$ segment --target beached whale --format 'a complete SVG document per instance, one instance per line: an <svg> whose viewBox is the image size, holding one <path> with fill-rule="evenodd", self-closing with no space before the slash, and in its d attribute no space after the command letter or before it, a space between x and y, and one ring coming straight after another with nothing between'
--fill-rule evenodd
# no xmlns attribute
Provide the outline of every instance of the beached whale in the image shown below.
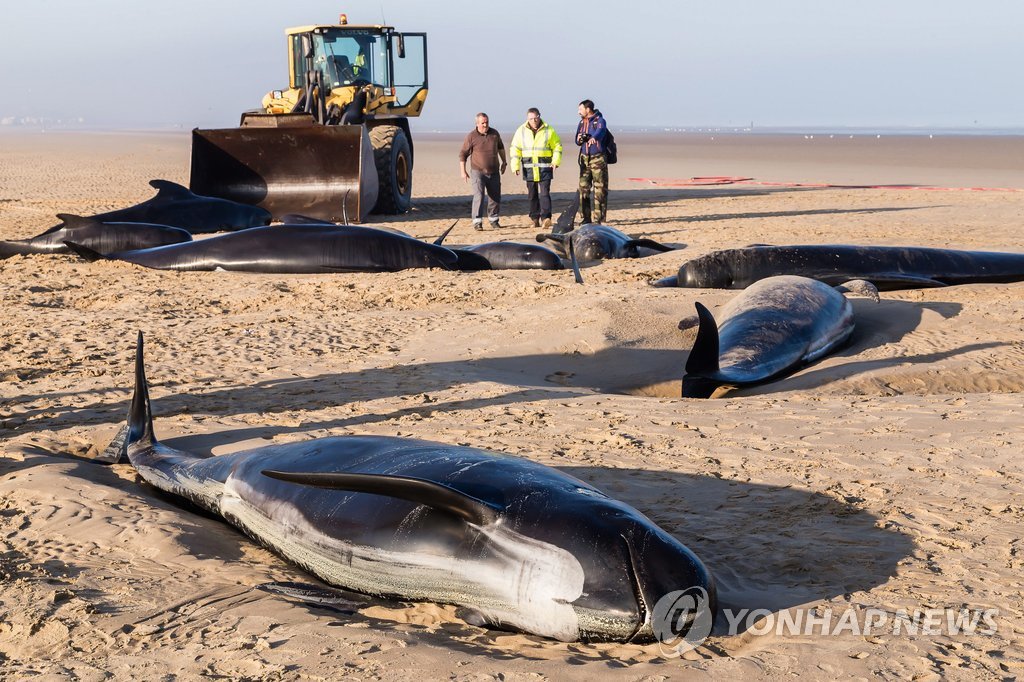
<svg viewBox="0 0 1024 682"><path fill-rule="evenodd" d="M463 247L463 249L479 255L485 258L493 270L520 269L560 270L564 267L560 256L553 251L538 244L526 244L514 242L491 242L482 244Z"/></svg>
<svg viewBox="0 0 1024 682"><path fill-rule="evenodd" d="M567 258L569 249L566 245L570 239L579 262L619 258L641 258L640 248L664 252L676 249L645 238L635 239L611 226L595 224L584 224L572 231L563 233L543 233L536 236L538 242L550 240L560 244Z"/></svg>
<svg viewBox="0 0 1024 682"><path fill-rule="evenodd" d="M717 251L686 262L679 268L678 275L653 282L653 286L742 289L763 278L787 274L809 277L833 285L854 279L868 280L880 290L888 290L977 283L1002 283L1024 281L1024 254L912 247L831 245L798 245L794 246L759 246Z"/></svg>
<svg viewBox="0 0 1024 682"><path fill-rule="evenodd" d="M131 222L100 222L95 219L68 214L57 214L63 225L37 236L24 240L0 241L0 259L20 254L49 254L70 252L65 241L75 242L102 254L192 241L191 233L181 228L163 225Z"/></svg>
<svg viewBox="0 0 1024 682"><path fill-rule="evenodd" d="M798 276L776 276L759 280L730 301L720 312L720 325L705 306L696 302L700 327L686 363L686 373L682 381L682 397L708 398L721 386L740 387L760 384L790 373L832 352L848 340L854 328L854 318L851 304L838 290L817 280Z"/></svg>
<svg viewBox="0 0 1024 682"><path fill-rule="evenodd" d="M69 248L87 260L107 259L128 262L149 268L184 271L216 270L269 273L295 273L390 272L411 268L431 268L456 269L457 257L451 250L397 234L362 226L341 226L322 224L296 224L252 228L182 244L102 255L69 241Z"/></svg>
<svg viewBox="0 0 1024 682"><path fill-rule="evenodd" d="M202 457L163 445L155 439L140 333L137 348L134 395L125 427L110 449L116 459L123 454L147 483L219 515L255 539L330 584L383 597L461 605L490 626L564 640L649 641L654 635L652 612L664 595L684 590L704 596L692 617L710 623L716 608L715 584L709 572L691 551L635 509L566 474L522 458L472 448L406 438L350 435L268 446L222 456Z"/></svg>
<svg viewBox="0 0 1024 682"><path fill-rule="evenodd" d="M564 267L560 256L553 251L537 244L526 244L514 242L490 242L482 244L450 248L460 256L460 270L512 270L527 269L558 270ZM441 245L455 225L453 224L433 242L437 245Z"/></svg>
<svg viewBox="0 0 1024 682"><path fill-rule="evenodd" d="M139 222L180 227L194 234L230 231L268 225L272 219L270 213L261 208L224 199L197 195L184 186L167 180L157 179L148 183L158 191L155 197L130 207L90 216L94 220L101 222ZM62 229L61 224L48 229L46 233Z"/></svg>

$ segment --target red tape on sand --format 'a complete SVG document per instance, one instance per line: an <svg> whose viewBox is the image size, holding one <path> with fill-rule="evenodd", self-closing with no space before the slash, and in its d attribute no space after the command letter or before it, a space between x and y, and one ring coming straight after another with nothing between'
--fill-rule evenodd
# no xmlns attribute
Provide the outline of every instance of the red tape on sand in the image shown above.
<svg viewBox="0 0 1024 682"><path fill-rule="evenodd" d="M656 178L627 178L631 181L649 183L657 186L670 187L708 186L737 184L776 187L856 189L926 190L931 191L978 191L1001 192L1020 192L1024 189L1012 188L966 187L944 187L924 185L851 185L824 183L779 182L757 181L751 177L735 176L707 176L684 179Z"/></svg>

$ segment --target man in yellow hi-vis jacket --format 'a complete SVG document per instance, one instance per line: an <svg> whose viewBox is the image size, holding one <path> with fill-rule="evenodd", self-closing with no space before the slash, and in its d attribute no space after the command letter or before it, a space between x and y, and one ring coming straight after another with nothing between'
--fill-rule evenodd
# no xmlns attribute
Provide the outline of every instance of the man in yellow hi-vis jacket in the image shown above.
<svg viewBox="0 0 1024 682"><path fill-rule="evenodd" d="M550 193L550 185L553 178L553 169L560 165L562 156L562 145L557 132L543 121L538 108L530 108L527 113L527 121L515 131L510 147L511 164L513 172L517 175L522 171L527 187L530 204L530 215L534 227L550 228L552 212Z"/></svg>

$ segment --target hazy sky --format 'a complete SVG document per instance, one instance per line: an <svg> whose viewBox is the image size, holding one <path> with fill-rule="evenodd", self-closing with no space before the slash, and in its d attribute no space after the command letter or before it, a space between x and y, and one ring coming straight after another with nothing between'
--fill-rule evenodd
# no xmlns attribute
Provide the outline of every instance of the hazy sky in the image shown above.
<svg viewBox="0 0 1024 682"><path fill-rule="evenodd" d="M1024 92L1019 71L1024 63L1024 0L863 0L847 3L825 0L792 0L715 2L626 0L555 3L396 0L369 2L234 0L21 0L4 3L0 28L0 117L83 117L89 125L134 128L177 125L187 128L236 125L240 111L256 107L265 92L287 85L284 27L335 21L343 10L353 24L387 22L402 30L427 32L431 91L417 130L468 131L475 111L487 110L496 126L520 122L529 106L538 106L549 121L564 124L575 120L578 100L591 97L615 125L688 126L829 126L1024 127Z"/></svg>

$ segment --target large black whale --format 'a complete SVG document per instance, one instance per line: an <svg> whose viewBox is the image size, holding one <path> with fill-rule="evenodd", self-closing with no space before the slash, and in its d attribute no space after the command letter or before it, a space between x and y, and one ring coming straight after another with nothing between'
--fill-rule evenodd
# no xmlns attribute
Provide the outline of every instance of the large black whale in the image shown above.
<svg viewBox="0 0 1024 682"><path fill-rule="evenodd" d="M795 276L776 276L759 280L730 301L721 312L719 325L708 309L699 302L695 303L700 323L697 336L686 363L686 373L682 381L682 397L708 398L721 386L742 387L763 383L792 372L827 355L848 340L854 328L853 308L843 294L826 284L810 278Z"/></svg>
<svg viewBox="0 0 1024 682"><path fill-rule="evenodd" d="M106 253L147 248L193 240L191 233L181 228L163 225L129 222L100 222L95 219L68 214L57 214L63 225L30 239L22 240L0 241L0 259L16 255L67 253L69 249L64 242L71 241L100 253Z"/></svg>
<svg viewBox="0 0 1024 682"><path fill-rule="evenodd" d="M1024 254L1012 253L969 251L916 247L834 245L796 245L792 246L758 246L717 251L683 263L676 276L659 280L653 285L705 288L743 289L760 279L777 275L796 275L808 277L833 285L856 279L868 280L880 290L887 290L978 283L1002 283L1024 281Z"/></svg>
<svg viewBox="0 0 1024 682"><path fill-rule="evenodd" d="M411 268L432 268L455 269L458 258L450 249L422 242L413 238L367 227L318 224L291 224L248 229L181 244L101 255L72 242L67 242L70 248L87 260L107 259L128 262L149 268L184 271L218 270L269 273L292 273L391 272Z"/></svg>
<svg viewBox="0 0 1024 682"><path fill-rule="evenodd" d="M706 597L693 617L710 622L716 607L715 584L709 572L691 551L635 509L566 474L525 459L472 448L404 438L373 436L340 436L258 448L228 455L204 458L162 445L154 435L140 332L136 357L135 390L126 425L110 451L124 454L143 479L159 489L183 497L229 521L244 532L330 584L377 596L448 603L466 607L491 626L565 640L649 641L655 634L651 611L663 596L682 590L697 590Z"/></svg>
<svg viewBox="0 0 1024 682"><path fill-rule="evenodd" d="M158 179L149 181L150 186L157 190L157 195L136 205L92 216L96 220L103 222L145 222L180 227L194 234L236 230L268 225L271 221L271 214L262 208L220 198L197 195L182 185L167 180Z"/></svg>

